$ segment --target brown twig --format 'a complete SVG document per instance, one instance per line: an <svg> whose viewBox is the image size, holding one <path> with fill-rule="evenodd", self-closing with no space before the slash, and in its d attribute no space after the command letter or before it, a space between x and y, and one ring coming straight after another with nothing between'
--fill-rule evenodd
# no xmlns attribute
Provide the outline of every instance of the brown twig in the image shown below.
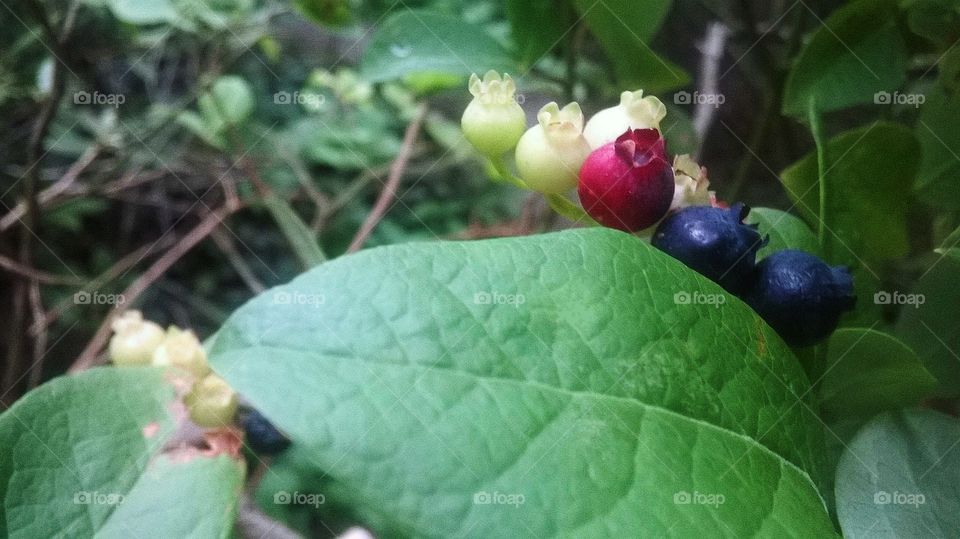
<svg viewBox="0 0 960 539"><path fill-rule="evenodd" d="M422 123L428 109L425 103L420 103L411 121L406 130L401 148L391 165L388 178L374 206L359 229L346 252L353 253L360 249L388 210L396 194L399 184L404 172Z"/></svg>
<svg viewBox="0 0 960 539"><path fill-rule="evenodd" d="M111 323L114 317L125 309L132 303L152 284L166 273L170 267L217 228L225 218L238 210L242 206L234 207L225 206L210 213L193 229L156 261L139 277L125 289L121 296L124 300L123 304L115 306L104 320L92 338L78 358L69 369L69 373L75 373L95 365L99 354L108 341L111 329Z"/></svg>
<svg viewBox="0 0 960 539"><path fill-rule="evenodd" d="M217 228L212 234L212 238L217 245L226 256L228 260L234 268L238 275L251 292L258 294L264 291L266 288L240 254L231 236Z"/></svg>

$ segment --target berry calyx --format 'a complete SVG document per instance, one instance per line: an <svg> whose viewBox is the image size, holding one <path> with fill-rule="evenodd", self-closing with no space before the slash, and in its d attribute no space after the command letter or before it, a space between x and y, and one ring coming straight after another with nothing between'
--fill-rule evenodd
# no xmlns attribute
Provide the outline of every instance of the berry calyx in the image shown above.
<svg viewBox="0 0 960 539"><path fill-rule="evenodd" d="M109 355L113 363L120 366L149 364L155 350L164 340L165 334L161 326L153 322L144 320L140 311L132 310L123 313L120 317L113 321L111 327L115 333L111 338L109 344Z"/></svg>
<svg viewBox="0 0 960 539"><path fill-rule="evenodd" d="M189 412L190 419L199 426L206 428L218 428L229 424L233 419L236 413L238 405L237 395L225 380L214 374L210 374L195 382L190 392L186 395L184 400Z"/></svg>
<svg viewBox="0 0 960 539"><path fill-rule="evenodd" d="M711 206L715 200L715 193L708 190L710 183L707 177L706 168L701 166L691 159L688 154L675 156L673 165L675 182L675 190L670 209L675 210L691 206Z"/></svg>
<svg viewBox="0 0 960 539"><path fill-rule="evenodd" d="M255 453L263 455L273 455L281 452L290 445L290 440L283 435L270 421L259 412L252 409L242 416L242 427L246 434L246 442Z"/></svg>
<svg viewBox="0 0 960 539"><path fill-rule="evenodd" d="M739 293L751 285L755 277L757 251L766 243L767 238L762 238L754 225L743 224L743 220L750 210L740 202L728 209L705 206L693 206L682 209L670 215L659 224L651 240L651 244L734 293Z"/></svg>
<svg viewBox="0 0 960 539"><path fill-rule="evenodd" d="M853 287L853 279L847 268L840 266L830 266L814 255L802 251L790 249L776 252L763 259L757 266L758 277L755 285L744 298L765 321L791 346L810 346L827 337L834 331L842 314L854 308L856 300Z"/></svg>
<svg viewBox="0 0 960 539"><path fill-rule="evenodd" d="M659 124L666 114L665 105L655 96L643 96L643 90L621 92L620 103L616 106L607 108L597 113L588 121L584 131L584 135L591 147L595 149L614 141L627 130L642 129L659 129Z"/></svg>
<svg viewBox="0 0 960 539"><path fill-rule="evenodd" d="M154 351L152 357L153 366L180 368L190 373L197 378L201 378L210 372L205 350L194 332L189 330L183 330L175 326L170 326L162 342Z"/></svg>
<svg viewBox="0 0 960 539"><path fill-rule="evenodd" d="M663 140L657 129L636 129L626 131L614 141L594 150L586 160L580 170L578 192L582 206L593 219L605 226L629 232L635 232L651 226L661 219L668 211L674 194L674 172L667 159Z"/></svg>
<svg viewBox="0 0 960 539"><path fill-rule="evenodd" d="M590 147L582 133L584 118L581 110L577 102L572 102L561 109L556 102L551 102L540 109L537 116L538 124L527 130L517 144L515 155L516 165L520 176L530 189L544 193L563 193L577 185L577 176L581 166L590 152Z"/></svg>
<svg viewBox="0 0 960 539"><path fill-rule="evenodd" d="M525 114L515 99L516 86L508 74L504 74L502 78L497 72L490 70L485 75L482 81L476 74L471 75L468 87L473 98L464 111L461 121L462 130L466 139L482 154L491 158L498 157L515 146L527 127Z"/></svg>

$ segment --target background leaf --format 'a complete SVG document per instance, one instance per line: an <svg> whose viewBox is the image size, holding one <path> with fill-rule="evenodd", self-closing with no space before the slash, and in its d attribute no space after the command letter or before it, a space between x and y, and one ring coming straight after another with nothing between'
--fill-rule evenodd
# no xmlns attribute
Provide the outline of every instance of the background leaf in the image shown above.
<svg viewBox="0 0 960 539"><path fill-rule="evenodd" d="M833 210L825 213L836 221L827 223L829 237L834 237L836 262L851 263L897 257L906 254L908 245L906 213L919 156L918 146L910 130L897 124L879 122L872 125L843 133L831 139L826 146L830 160L826 177L827 200ZM811 153L781 172L782 180L801 215L814 226L820 213L817 162L816 153Z"/></svg>
<svg viewBox="0 0 960 539"><path fill-rule="evenodd" d="M760 233L770 237L767 245L758 251L757 261L777 251L787 249L797 249L816 254L820 252L819 245L815 234L803 220L789 213L776 209L759 207L751 209L745 221L750 224L757 224Z"/></svg>
<svg viewBox="0 0 960 539"><path fill-rule="evenodd" d="M746 306L731 296L723 308L675 300L678 293L724 294L717 286L631 235L596 228L530 237L479 242L411 244L371 250L327 263L242 307L219 332L210 354L213 367L297 442L313 448L316 464L348 488L348 501L361 508L379 507L394 533L432 536L465 533L494 536L508 529L519 533L592 535L613 530L704 534L720 520L732 533L813 530L829 534L831 527L812 483L790 461L819 476L823 435L808 405L795 405L809 390L804 373L784 343ZM722 493L727 501L714 507L683 502L683 493ZM277 305L276 294L323 295L324 302ZM524 496L519 506L482 503L484 493Z"/></svg>
<svg viewBox="0 0 960 539"><path fill-rule="evenodd" d="M574 23L573 15L567 2L558 3L550 0L506 0L505 7L511 30L511 35L516 47L519 60L526 66L530 66L540 59L554 47L562 46L564 38L572 36Z"/></svg>
<svg viewBox="0 0 960 539"><path fill-rule="evenodd" d="M407 8L387 17L373 36L364 53L360 66L361 74L371 81L382 81L391 80L418 73L449 73L465 75L477 73L481 76L488 70L515 72L517 65L503 47L480 27L464 22L461 18L429 10L415 10Z"/></svg>
<svg viewBox="0 0 960 539"><path fill-rule="evenodd" d="M873 103L876 92L894 93L906 79L907 55L904 42L897 25L897 7L893 0L860 0L839 8L821 24L797 57L786 81L782 106L785 114L801 117L805 116L811 99L815 99L818 111L827 112L859 104Z"/></svg>
<svg viewBox="0 0 960 539"><path fill-rule="evenodd" d="M189 462L174 462L155 456L174 432L174 390L160 369L104 367L53 380L22 398L0 416L0 496L5 501L0 512L0 535L7 537L100 536L227 537L233 523L233 512L243 475L237 463L203 457L192 458ZM195 510L183 510L186 499Z"/></svg>
<svg viewBox="0 0 960 539"><path fill-rule="evenodd" d="M956 121L960 116L960 95L949 94L940 86L934 86L926 94L926 102L922 105L915 131L922 153L916 186L921 199L935 207L955 210L960 209L960 132L956 127Z"/></svg>
<svg viewBox="0 0 960 539"><path fill-rule="evenodd" d="M960 449L956 441L960 438L960 423L955 419L930 410L888 412L874 419L858 432L841 459L837 472L836 494L839 520L845 537L913 537L919 535L938 537L957 537L960 533Z"/></svg>

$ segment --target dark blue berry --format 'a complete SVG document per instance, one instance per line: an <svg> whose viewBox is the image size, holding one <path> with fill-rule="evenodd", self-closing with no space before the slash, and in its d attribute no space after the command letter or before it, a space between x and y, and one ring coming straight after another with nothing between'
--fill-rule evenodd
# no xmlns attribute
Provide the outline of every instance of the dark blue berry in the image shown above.
<svg viewBox="0 0 960 539"><path fill-rule="evenodd" d="M243 418L242 423L246 436L247 445L257 454L270 455L276 454L281 452L289 446L290 442L280 431L261 414L255 410L250 410Z"/></svg>
<svg viewBox="0 0 960 539"><path fill-rule="evenodd" d="M755 226L742 223L750 209L740 202L729 208L718 208L707 206L694 206L682 209L670 215L660 223L652 239L652 244L732 292L738 293L751 286L755 274L757 252L768 240L761 237Z"/></svg>
<svg viewBox="0 0 960 539"><path fill-rule="evenodd" d="M809 346L829 336L836 327L843 312L853 309L855 304L853 280L847 268L840 266L831 267L814 255L798 250L782 250L774 253L762 260L757 267L758 278L755 285L744 298L785 341L792 346Z"/></svg>

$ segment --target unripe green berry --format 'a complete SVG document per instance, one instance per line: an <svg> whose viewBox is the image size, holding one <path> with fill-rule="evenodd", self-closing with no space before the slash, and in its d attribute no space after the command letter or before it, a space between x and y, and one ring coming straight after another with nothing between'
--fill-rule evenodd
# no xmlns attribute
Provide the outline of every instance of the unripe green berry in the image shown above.
<svg viewBox="0 0 960 539"><path fill-rule="evenodd" d="M112 323L112 328L115 333L109 341L109 354L112 362L118 366L143 365L149 364L156 348L163 342L165 334L162 328L156 323L149 321L144 321L140 312L135 310L126 312Z"/></svg>
<svg viewBox="0 0 960 539"><path fill-rule="evenodd" d="M588 121L584 130L584 135L593 150L614 141L627 130L642 129L659 129L660 122L666 115L665 105L655 96L643 97L643 90L622 92L619 105L602 110L597 113Z"/></svg>
<svg viewBox="0 0 960 539"><path fill-rule="evenodd" d="M514 147L526 128L526 120L524 112L515 99L516 88L512 79L506 74L501 78L497 72L491 70L486 73L482 81L475 73L470 77L469 90L474 97L464 111L461 121L461 125L465 138L482 154L491 158L500 156Z"/></svg>
<svg viewBox="0 0 960 539"><path fill-rule="evenodd" d="M578 104L573 102L560 109L556 102L550 102L538 112L538 124L527 130L520 139L515 152L516 166L522 179L530 189L544 193L562 193L577 186L579 169L591 151L589 144L582 134L583 124L583 114Z"/></svg>
<svg viewBox="0 0 960 539"><path fill-rule="evenodd" d="M185 403L189 411L190 419L199 426L207 428L215 428L222 427L231 423L236 413L238 405L237 395L227 383L217 375L210 374L195 382L191 390L185 397Z"/></svg>
<svg viewBox="0 0 960 539"><path fill-rule="evenodd" d="M163 341L153 352L152 361L153 366L180 368L190 373L198 379L210 373L210 369L207 363L206 353L198 338L192 331L179 329L175 326L170 326Z"/></svg>

